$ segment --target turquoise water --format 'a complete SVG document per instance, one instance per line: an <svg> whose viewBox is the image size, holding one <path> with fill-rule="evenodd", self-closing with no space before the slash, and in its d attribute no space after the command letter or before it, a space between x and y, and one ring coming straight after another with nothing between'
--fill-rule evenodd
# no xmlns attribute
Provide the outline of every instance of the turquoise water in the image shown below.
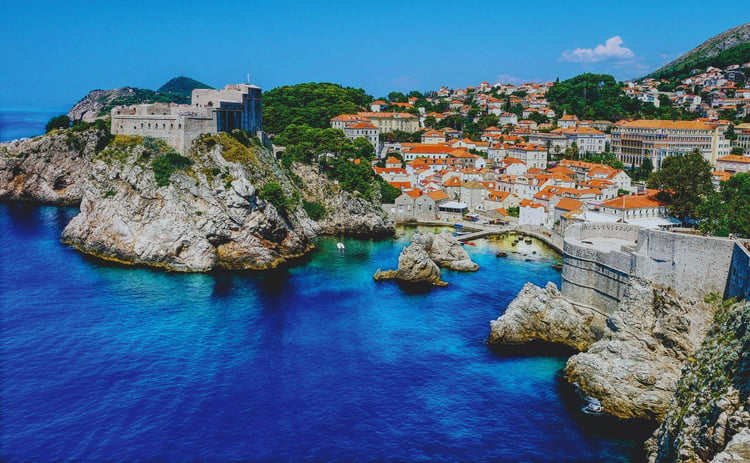
<svg viewBox="0 0 750 463"><path fill-rule="evenodd" d="M481 240L468 250L482 268L474 274L443 272L450 286L425 293L411 293L390 282L373 282L375 269L394 267L411 231L403 230L397 240L380 242L345 240L346 251L338 252L333 239L319 239L317 252L294 267L266 272L210 274L179 274L106 265L86 258L58 242L60 231L77 210L0 204L0 258L4 272L0 281L0 360L1 459L14 461L399 461L631 461L642 436L627 436L580 415L577 403L567 398L558 376L564 357L498 356L485 347L489 321L497 317L526 281L559 283L560 275L549 266L556 257L537 242L502 260L494 255L505 244Z"/></svg>

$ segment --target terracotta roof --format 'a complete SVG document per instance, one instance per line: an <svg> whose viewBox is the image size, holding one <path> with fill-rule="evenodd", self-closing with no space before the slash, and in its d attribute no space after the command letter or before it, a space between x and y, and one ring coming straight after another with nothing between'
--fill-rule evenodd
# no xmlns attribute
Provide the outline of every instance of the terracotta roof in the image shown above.
<svg viewBox="0 0 750 463"><path fill-rule="evenodd" d="M546 171L552 173L560 173L564 174L569 175L575 174L575 172L563 166L555 166L557 167L550 168Z"/></svg>
<svg viewBox="0 0 750 463"><path fill-rule="evenodd" d="M652 195L629 195L619 197L602 203L601 206L605 207L609 207L617 209L635 209L653 207L660 207L666 204L660 201L659 201Z"/></svg>
<svg viewBox="0 0 750 463"><path fill-rule="evenodd" d="M444 182L443 181L443 186L446 187L459 187L461 186L461 182L459 178L457 177L451 177L451 178Z"/></svg>
<svg viewBox="0 0 750 463"><path fill-rule="evenodd" d="M409 182L387 182L391 185L399 189L406 189L411 188L411 183Z"/></svg>
<svg viewBox="0 0 750 463"><path fill-rule="evenodd" d="M698 121L680 121L658 120L642 120L622 121L617 123L614 125L619 127L636 128L659 129L679 129L702 130L713 130L714 125Z"/></svg>
<svg viewBox="0 0 750 463"><path fill-rule="evenodd" d="M386 160L386 164L391 164L396 163L401 164L401 160L393 156L391 156Z"/></svg>
<svg viewBox="0 0 750 463"><path fill-rule="evenodd" d="M377 127L371 123L369 122L358 122L356 123L351 125L347 128L354 129L377 129Z"/></svg>
<svg viewBox="0 0 750 463"><path fill-rule="evenodd" d="M717 159L719 160L717 161L731 162L750 163L750 156L736 155L727 155Z"/></svg>
<svg viewBox="0 0 750 463"><path fill-rule="evenodd" d="M404 195L405 194L415 199L421 196L422 194L421 190L417 189L411 189L413 190L404 191Z"/></svg>
<svg viewBox="0 0 750 463"><path fill-rule="evenodd" d="M571 211L579 209L583 206L583 202L567 197L563 197L557 204L554 208L567 211Z"/></svg>
<svg viewBox="0 0 750 463"><path fill-rule="evenodd" d="M437 201L449 198L448 197L447 193L441 190L437 190L439 191L434 191L426 194L429 196L429 197L436 201Z"/></svg>

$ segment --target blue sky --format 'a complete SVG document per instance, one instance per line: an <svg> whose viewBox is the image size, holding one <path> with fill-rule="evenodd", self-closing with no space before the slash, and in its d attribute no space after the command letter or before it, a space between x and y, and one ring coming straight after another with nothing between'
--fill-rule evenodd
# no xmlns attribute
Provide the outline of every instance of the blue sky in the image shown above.
<svg viewBox="0 0 750 463"><path fill-rule="evenodd" d="M0 86L0 107L33 108L70 106L92 89L131 86L155 89L174 76L186 75L216 87L244 81L249 72L252 82L266 89L299 82L328 81L363 88L376 97L392 91L427 90L441 86L462 87L485 81L514 83L563 79L585 72L610 73L620 80L641 76L717 34L749 20L732 13L732 8L710 12L702 1L565 2L551 1L520 2L480 1L473 2L421 1L247 1L42 1L6 1L0 26Z"/></svg>

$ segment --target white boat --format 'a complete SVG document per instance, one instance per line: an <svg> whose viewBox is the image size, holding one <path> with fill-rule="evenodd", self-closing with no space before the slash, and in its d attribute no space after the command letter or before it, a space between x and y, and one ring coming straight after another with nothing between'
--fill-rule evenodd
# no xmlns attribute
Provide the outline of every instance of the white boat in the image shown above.
<svg viewBox="0 0 750 463"><path fill-rule="evenodd" d="M343 250L345 249L345 245L341 242L338 242L337 245L336 244L338 250Z"/></svg>

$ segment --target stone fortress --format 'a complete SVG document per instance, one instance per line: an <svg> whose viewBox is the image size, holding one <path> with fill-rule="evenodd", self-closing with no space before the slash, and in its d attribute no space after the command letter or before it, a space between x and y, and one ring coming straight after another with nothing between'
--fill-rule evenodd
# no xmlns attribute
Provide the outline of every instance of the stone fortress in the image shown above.
<svg viewBox="0 0 750 463"><path fill-rule="evenodd" d="M623 298L629 279L636 278L673 290L686 300L699 301L709 293L714 292L726 298L750 299L750 252L740 241L645 229L634 225L618 224L578 224L570 226L566 231L563 251L562 294L570 300L613 312Z"/></svg>
<svg viewBox="0 0 750 463"><path fill-rule="evenodd" d="M186 153L195 138L204 133L230 132L236 129L246 130L251 135L259 134L262 129L262 107L261 88L247 84L231 84L222 89L196 89L192 92L190 105L184 105L157 103L114 107L111 112L111 133L115 135L132 135L145 136L163 139L180 153Z"/></svg>

